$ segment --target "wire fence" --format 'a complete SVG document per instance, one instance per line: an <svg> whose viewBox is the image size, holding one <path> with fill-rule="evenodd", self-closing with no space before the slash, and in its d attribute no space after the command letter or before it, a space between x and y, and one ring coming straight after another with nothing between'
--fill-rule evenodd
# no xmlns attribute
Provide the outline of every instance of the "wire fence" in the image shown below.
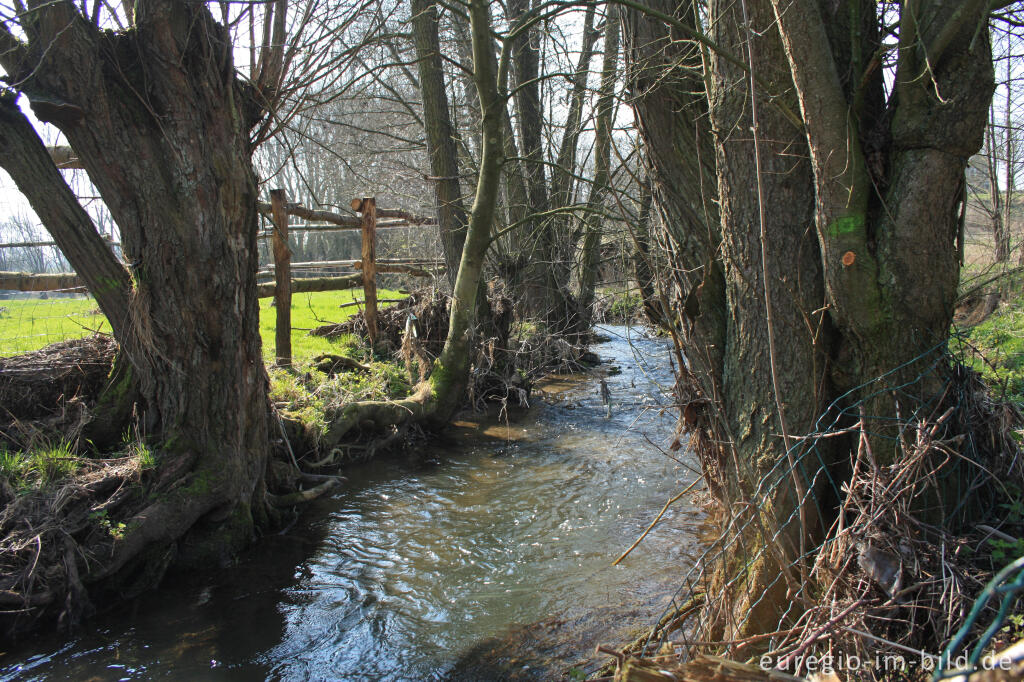
<svg viewBox="0 0 1024 682"><path fill-rule="evenodd" d="M0 294L0 358L39 349L52 343L84 337L96 333L110 333L111 329L105 317L99 309L94 298L77 290L59 290L37 293L16 293Z"/></svg>
<svg viewBox="0 0 1024 682"><path fill-rule="evenodd" d="M1024 587L1024 555L1000 571L988 584L975 602L963 625L943 652L938 668L933 676L933 680L949 679L978 669L983 656L995 636L1004 625L1017 602ZM977 640L965 666L953 666L954 658L967 642L978 625L979 618L989 605L990 601L997 597L1001 597L996 615L991 620L988 626Z"/></svg>

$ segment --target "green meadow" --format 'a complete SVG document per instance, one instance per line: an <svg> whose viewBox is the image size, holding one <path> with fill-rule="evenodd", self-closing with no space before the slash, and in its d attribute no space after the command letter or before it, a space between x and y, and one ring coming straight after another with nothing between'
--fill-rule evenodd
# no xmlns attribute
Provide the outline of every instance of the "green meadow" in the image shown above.
<svg viewBox="0 0 1024 682"><path fill-rule="evenodd" d="M339 342L309 335L310 330L323 325L343 322L361 310L361 306L338 307L342 304L363 300L363 289L293 294L291 307L292 349L293 358L299 363L321 354L330 353L339 353ZM263 357L268 363L273 361L276 318L276 309L271 305L272 299L260 299L260 330L263 341ZM378 299L396 299L406 297L395 290L377 289Z"/></svg>
<svg viewBox="0 0 1024 682"><path fill-rule="evenodd" d="M41 348L51 343L85 336L97 332L110 333L109 325L91 297L71 298L0 300L0 357L13 355ZM363 299L362 289L351 290L292 294L292 356L300 362L320 354L338 352L338 344L323 338L310 336L308 332L321 325L342 322L360 310L358 306L339 308L341 304ZM264 357L269 362L273 360L276 317L276 310L271 304L272 299L260 299L260 330L264 343ZM402 298L397 291L379 289L378 298Z"/></svg>

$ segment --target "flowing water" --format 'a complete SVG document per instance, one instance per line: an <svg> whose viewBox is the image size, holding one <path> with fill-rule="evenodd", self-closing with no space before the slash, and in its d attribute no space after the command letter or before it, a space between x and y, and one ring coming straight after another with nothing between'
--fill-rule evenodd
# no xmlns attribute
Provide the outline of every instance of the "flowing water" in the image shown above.
<svg viewBox="0 0 1024 682"><path fill-rule="evenodd" d="M532 397L533 408L513 415L511 422L459 422L443 443L399 457L387 457L352 470L342 491L313 505L289 533L263 538L239 563L192 584L169 586L91 621L73 639L39 638L0 657L0 676L9 679L467 679L550 678L574 666L593 671L595 643L621 643L633 631L658 619L690 563L703 515L682 501L618 568L610 564L640 534L667 499L697 476L685 451L661 452L671 439L675 417L666 392L672 381L667 343L618 326L600 330L611 338L593 349L605 361L594 374L549 381ZM599 378L607 374L613 413L608 419L599 388Z"/></svg>

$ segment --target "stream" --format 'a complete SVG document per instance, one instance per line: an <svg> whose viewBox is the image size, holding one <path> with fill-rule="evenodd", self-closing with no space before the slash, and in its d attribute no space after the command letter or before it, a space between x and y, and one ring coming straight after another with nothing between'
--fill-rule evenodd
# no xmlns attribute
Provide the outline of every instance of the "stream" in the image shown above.
<svg viewBox="0 0 1024 682"><path fill-rule="evenodd" d="M608 340L593 347L603 362L592 374L550 378L535 389L529 409L511 410L508 419L464 417L441 440L415 451L379 459L346 472L349 481L334 496L314 502L288 532L263 538L235 564L193 581L179 581L87 622L72 638L49 635L30 638L0 656L0 679L51 680L183 679L380 680L427 680L552 679L574 667L590 673L602 662L592 656L596 643L619 644L660 616L696 554L705 514L685 501L677 502L640 546L617 568L611 562L641 534L665 502L696 478L696 464L685 448L666 454L676 419L668 392L672 382L668 343L623 326L598 329ZM612 397L612 417L607 418L598 380L605 375Z"/></svg>

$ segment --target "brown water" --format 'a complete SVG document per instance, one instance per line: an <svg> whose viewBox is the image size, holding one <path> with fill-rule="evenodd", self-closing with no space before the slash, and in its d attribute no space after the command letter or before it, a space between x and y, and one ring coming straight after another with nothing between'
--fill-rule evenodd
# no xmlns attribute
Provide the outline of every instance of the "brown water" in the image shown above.
<svg viewBox="0 0 1024 682"><path fill-rule="evenodd" d="M606 419L595 375L548 383L546 398L535 394L532 408L507 427L482 427L469 421L453 429L447 443L416 453L382 459L349 472L349 483L334 497L316 502L289 533L264 538L237 565L207 577L200 584L169 586L89 623L72 639L41 638L0 657L2 679L350 679L354 680L551 678L574 665L592 671L591 653L597 642L615 643L658 618L690 562L703 514L681 502L619 568L610 563L638 536L669 497L695 478L692 461L681 449L682 465L649 444L668 445L675 420L665 393L672 379L666 343L618 326L602 330L613 338L593 350L623 371L608 378L614 414Z"/></svg>

